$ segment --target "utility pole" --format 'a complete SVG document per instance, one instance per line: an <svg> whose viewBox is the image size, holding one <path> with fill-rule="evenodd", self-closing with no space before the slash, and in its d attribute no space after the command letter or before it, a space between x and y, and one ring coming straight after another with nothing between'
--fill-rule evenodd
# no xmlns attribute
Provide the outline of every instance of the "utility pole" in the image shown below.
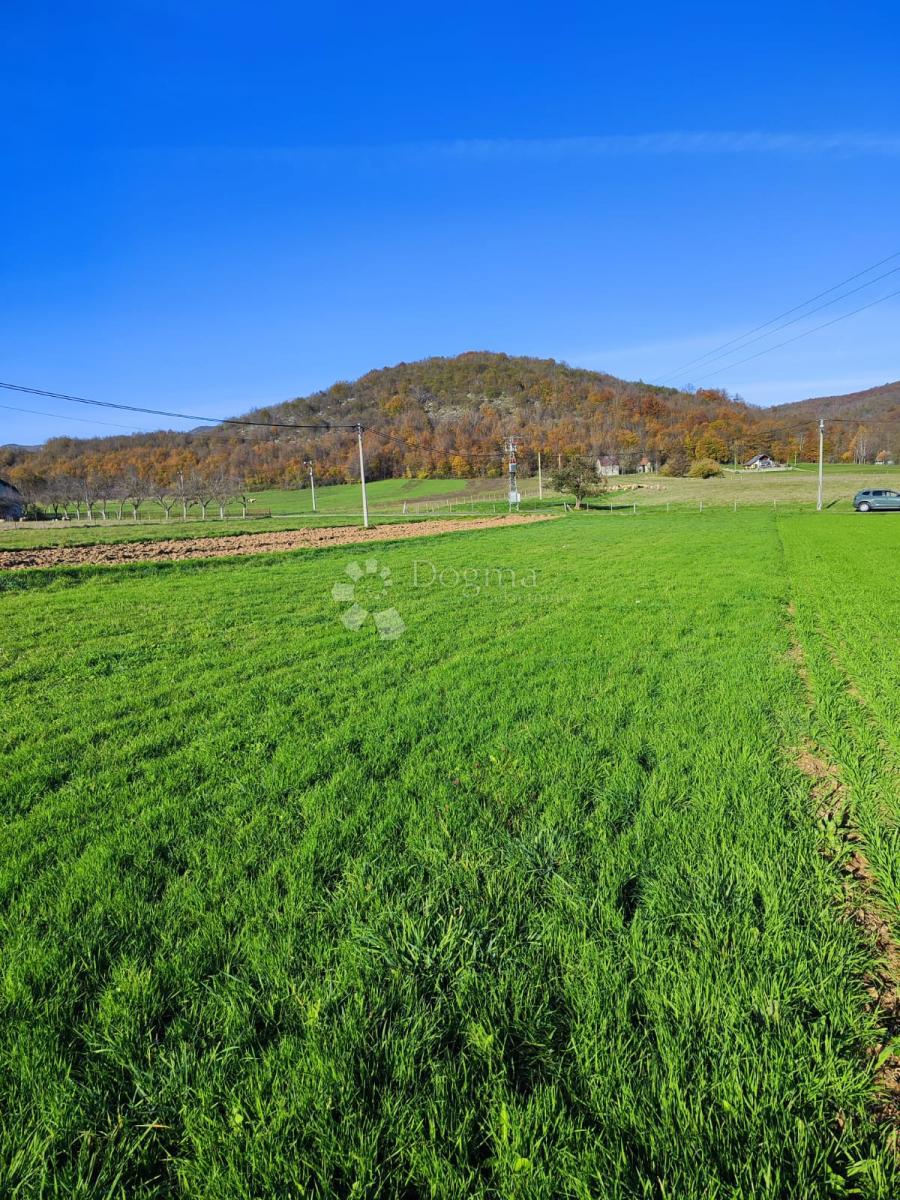
<svg viewBox="0 0 900 1200"><path fill-rule="evenodd" d="M825 426L824 419L819 419L819 452L818 485L817 511L822 511L823 505L824 448L824 434Z"/></svg>
<svg viewBox="0 0 900 1200"><path fill-rule="evenodd" d="M504 452L508 457L509 482L508 487L508 501L510 510L515 506L518 510L520 499L517 482L517 463L516 450L522 439L515 437L508 437L504 444Z"/></svg>
<svg viewBox="0 0 900 1200"><path fill-rule="evenodd" d="M309 458L304 459L304 465L307 467L310 484L312 501L312 510L315 514L317 510L316 504L315 485L314 479L313 464Z"/></svg>
<svg viewBox="0 0 900 1200"><path fill-rule="evenodd" d="M539 500L543 500L542 475L542 464L541 453L539 450L537 453L538 479Z"/></svg>
<svg viewBox="0 0 900 1200"><path fill-rule="evenodd" d="M361 424L356 425L357 431L361 489L362 498L363 524L364 528L368 528L369 524L367 500L363 448L363 428Z"/></svg>

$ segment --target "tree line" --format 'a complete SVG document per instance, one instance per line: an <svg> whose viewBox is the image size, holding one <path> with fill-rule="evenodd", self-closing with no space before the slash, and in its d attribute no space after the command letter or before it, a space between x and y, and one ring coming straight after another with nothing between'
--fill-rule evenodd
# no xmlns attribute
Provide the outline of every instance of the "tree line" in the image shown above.
<svg viewBox="0 0 900 1200"><path fill-rule="evenodd" d="M17 484L33 514L93 519L98 516L106 520L112 515L121 520L127 514L137 521L144 505L150 500L160 507L167 521L175 510L185 519L194 511L205 521L210 510L217 511L222 519L229 505L236 501L242 505L243 516L247 516L250 499L242 480L228 468L227 461L194 460L193 456L182 457L182 461L153 464L139 461L106 461L80 456L55 464L46 474L30 470L18 473Z"/></svg>

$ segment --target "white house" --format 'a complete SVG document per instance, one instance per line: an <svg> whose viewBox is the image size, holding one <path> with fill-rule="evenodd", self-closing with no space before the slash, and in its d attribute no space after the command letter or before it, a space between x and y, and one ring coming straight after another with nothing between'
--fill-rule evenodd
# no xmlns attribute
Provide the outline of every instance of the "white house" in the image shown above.
<svg viewBox="0 0 900 1200"><path fill-rule="evenodd" d="M780 465L768 454L763 453L753 456L745 465L745 469L760 470L776 469Z"/></svg>

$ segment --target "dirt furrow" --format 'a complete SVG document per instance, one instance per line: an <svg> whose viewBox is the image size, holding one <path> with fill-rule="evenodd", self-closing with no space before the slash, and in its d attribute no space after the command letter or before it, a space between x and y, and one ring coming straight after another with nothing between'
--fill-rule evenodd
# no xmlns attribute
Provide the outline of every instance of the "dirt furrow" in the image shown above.
<svg viewBox="0 0 900 1200"><path fill-rule="evenodd" d="M340 527L275 531L224 536L32 549L0 550L0 569L90 565L112 565L136 562L156 562L256 554L431 536L444 533L525 524L554 518L552 514L512 514L500 517L401 523L370 528Z"/></svg>

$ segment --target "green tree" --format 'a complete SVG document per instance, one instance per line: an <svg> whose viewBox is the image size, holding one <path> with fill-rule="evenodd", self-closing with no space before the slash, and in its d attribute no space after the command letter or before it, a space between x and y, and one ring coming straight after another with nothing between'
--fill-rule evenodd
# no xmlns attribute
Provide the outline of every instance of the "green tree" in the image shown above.
<svg viewBox="0 0 900 1200"><path fill-rule="evenodd" d="M583 500L587 497L601 495L606 489L606 479L597 474L596 467L592 460L582 459L571 459L551 474L551 485L555 491L564 494L570 494L574 497L576 509L581 509Z"/></svg>

